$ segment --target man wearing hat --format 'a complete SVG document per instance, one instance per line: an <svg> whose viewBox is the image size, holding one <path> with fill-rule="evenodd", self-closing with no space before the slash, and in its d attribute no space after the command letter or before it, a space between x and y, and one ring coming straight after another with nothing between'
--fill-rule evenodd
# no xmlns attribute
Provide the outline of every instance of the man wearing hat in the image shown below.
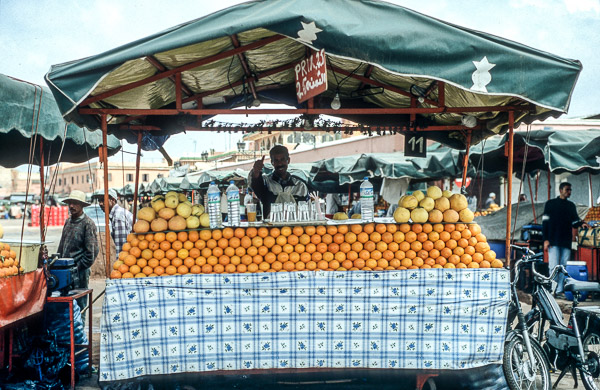
<svg viewBox="0 0 600 390"><path fill-rule="evenodd" d="M100 189L99 193L95 194L93 198L97 198L100 206L104 211L104 212L109 214L110 228L111 235L115 244L116 249L118 254L122 249L123 244L127 241L127 235L132 231L133 221L133 216L131 212L118 205L117 200L117 192L113 189L109 189L108 192L109 198L108 205L104 205L104 191Z"/></svg>
<svg viewBox="0 0 600 390"><path fill-rule="evenodd" d="M77 267L79 274L79 285L75 286L77 288L83 288L87 289L89 284L90 268L99 252L96 226L92 219L83 212L83 207L91 205L86 200L85 194L81 191L73 190L67 198L63 200L64 204L68 205L70 216L65 222L58 248L60 255L65 258L73 258ZM87 306L87 296L77 299L78 303L82 309Z"/></svg>
<svg viewBox="0 0 600 390"><path fill-rule="evenodd" d="M491 208L490 207L491 205L497 203L495 202L496 196L497 195L493 192L491 192L488 197L488 198L485 203L485 209Z"/></svg>

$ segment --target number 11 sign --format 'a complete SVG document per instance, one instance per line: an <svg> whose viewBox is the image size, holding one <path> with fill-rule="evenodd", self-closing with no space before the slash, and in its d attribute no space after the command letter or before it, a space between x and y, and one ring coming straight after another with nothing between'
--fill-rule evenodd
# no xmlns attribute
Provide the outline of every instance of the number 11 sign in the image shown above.
<svg viewBox="0 0 600 390"><path fill-rule="evenodd" d="M426 157L426 148L427 140L425 136L421 133L405 133L404 151L404 155L408 157Z"/></svg>

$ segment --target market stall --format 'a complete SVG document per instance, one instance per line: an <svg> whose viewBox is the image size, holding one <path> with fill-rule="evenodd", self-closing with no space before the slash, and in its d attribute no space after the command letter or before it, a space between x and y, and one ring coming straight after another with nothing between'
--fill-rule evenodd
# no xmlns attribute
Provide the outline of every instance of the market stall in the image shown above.
<svg viewBox="0 0 600 390"><path fill-rule="evenodd" d="M459 149L508 130L509 173L512 177L512 137L514 125L565 113L581 64L511 42L439 21L391 4L366 1L269 1L243 3L90 58L54 66L46 76L65 118L78 124L102 128L102 132L140 143L142 133L163 136L190 130L244 131L299 130L361 131L366 134L388 133L403 134L419 152L429 138ZM116 280L108 285L103 318L103 359L99 370L106 381L177 370L197 372L214 369L253 372L263 366L271 370L284 364L296 370L318 370L321 353L329 370L339 364L346 368L382 365L403 368L410 366L444 368L443 350L447 347L459 354L450 356L447 367L488 367L498 363L504 333L502 328L496 344L493 326L480 331L490 336L486 345L471 344L480 328L477 318L491 315L489 306L506 305L496 298L509 283L506 270L424 270L409 271L284 273L255 275L176 275L160 279ZM436 286L455 296L477 291L479 277L485 285L472 305L458 306L457 323L437 326L429 337L430 322L410 321L413 310L424 316L430 309L444 319L445 307L427 299L426 284L411 285L411 274L424 284L430 275ZM340 343L361 353L345 354L332 342L325 347L317 337L301 337L303 318L297 315L303 300L315 316L320 308L319 285L325 283L324 315L330 317L324 334L335 340L341 326ZM272 125L222 125L210 117L221 114L298 114L298 118ZM369 328L358 346L348 345L355 320L361 316L383 332L380 339ZM348 322L337 324L334 303L345 294L349 303L371 304L370 310L346 311ZM385 311L389 317L378 323L373 310L394 294L394 288L400 288L398 309L407 310L396 317L391 305ZM419 334L402 346L394 337L388 319ZM174 323L170 326L130 328L128 323L157 315ZM218 292L215 297L239 298L235 306L207 304L204 295ZM446 347L441 341L446 330L469 331L468 341L459 337ZM243 328L246 307L254 316L251 326L268 327L269 336ZM162 357L155 367L140 366L134 356L142 353ZM147 340L147 331L161 341L153 351L143 342L131 341L132 337ZM370 289L370 296L354 299L348 288ZM197 326L186 326L195 313L205 327L200 337ZM321 114L351 120L358 125L321 119ZM262 103L286 104L294 108L261 108ZM186 293L197 304L186 306L180 296ZM120 364L125 360L138 366L136 372ZM414 347L414 359L398 360ZM267 303L278 315L261 313ZM126 306L125 299L140 299L140 304ZM144 282L159 289L136 289ZM305 324L318 333L318 321ZM198 287L170 288L162 283ZM130 294L118 295L119 289L132 288ZM156 303L157 310L149 310L148 299ZM125 338L133 348L122 348ZM460 282L447 286L448 278ZM468 302L455 298L454 305ZM293 296L284 295L283 290L294 292ZM279 362L277 354L289 357ZM213 359L201 360L200 353ZM456 314L456 305L447 310ZM226 282L239 287L232 290ZM491 281L500 281L496 288Z"/></svg>

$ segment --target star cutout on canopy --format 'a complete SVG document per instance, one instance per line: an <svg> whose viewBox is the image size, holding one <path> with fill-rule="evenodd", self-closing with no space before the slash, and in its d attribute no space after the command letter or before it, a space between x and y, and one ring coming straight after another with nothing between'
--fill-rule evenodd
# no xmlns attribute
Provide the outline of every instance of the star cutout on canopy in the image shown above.
<svg viewBox="0 0 600 390"><path fill-rule="evenodd" d="M315 26L315 22L307 23L301 22L303 29L298 31L298 36L300 41L307 43L312 44L317 38L316 34L322 31L324 31Z"/></svg>
<svg viewBox="0 0 600 390"><path fill-rule="evenodd" d="M497 65L495 64L489 63L487 58L485 55L481 61L472 61L476 68L472 75L473 87L472 85L471 90L483 92L487 92L486 86L492 81L492 77L489 71Z"/></svg>

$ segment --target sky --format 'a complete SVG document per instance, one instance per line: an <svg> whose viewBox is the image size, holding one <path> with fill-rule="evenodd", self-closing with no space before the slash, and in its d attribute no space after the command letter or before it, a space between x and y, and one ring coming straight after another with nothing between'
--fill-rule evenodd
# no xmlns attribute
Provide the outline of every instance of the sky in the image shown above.
<svg viewBox="0 0 600 390"><path fill-rule="evenodd" d="M231 0L175 0L167 2L163 0L0 0L0 73L45 86L44 76L53 64L59 64L98 54L135 40L242 2ZM600 113L600 0L391 0L390 2L454 24L496 35L563 57L581 61L583 69L575 88L567 118L595 115ZM190 132L185 137L173 136L164 145L171 158L197 156L203 151L213 148L218 151L235 148L241 134L218 134L208 137L202 132ZM158 152L144 152L143 161L156 162L163 158ZM253 118L221 119L225 122L249 121ZM135 145L125 145L124 150L135 152ZM122 160L120 154L111 159ZM131 155L125 155L126 160L132 159Z"/></svg>

